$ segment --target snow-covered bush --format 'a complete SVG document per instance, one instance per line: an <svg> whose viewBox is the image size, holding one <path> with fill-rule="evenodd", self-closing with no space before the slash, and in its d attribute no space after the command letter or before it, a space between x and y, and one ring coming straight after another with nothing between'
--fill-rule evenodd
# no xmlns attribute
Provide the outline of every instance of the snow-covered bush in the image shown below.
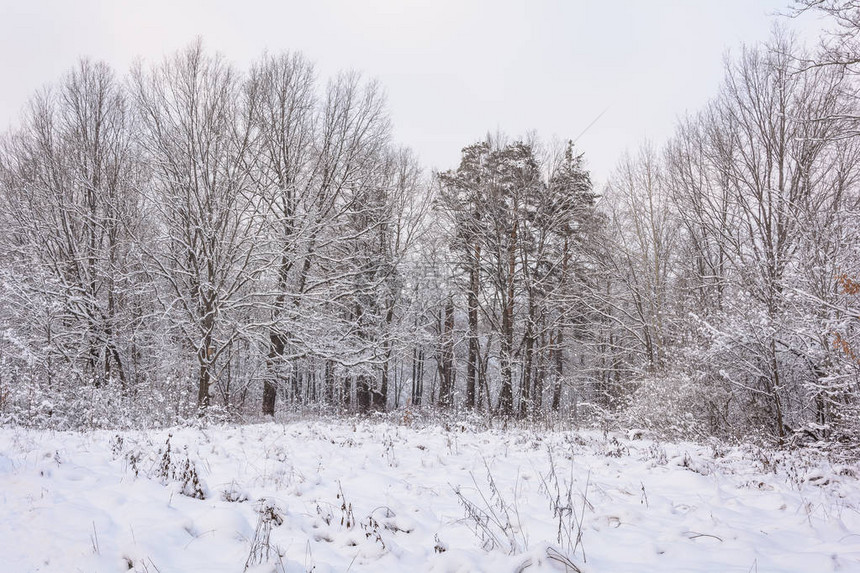
<svg viewBox="0 0 860 573"><path fill-rule="evenodd" d="M713 410L715 397L712 389L706 388L702 382L679 373L672 373L659 376L651 376L640 379L635 390L628 399L628 404L620 418L627 427L643 427L663 436L680 437L705 436L709 431L709 415Z"/></svg>

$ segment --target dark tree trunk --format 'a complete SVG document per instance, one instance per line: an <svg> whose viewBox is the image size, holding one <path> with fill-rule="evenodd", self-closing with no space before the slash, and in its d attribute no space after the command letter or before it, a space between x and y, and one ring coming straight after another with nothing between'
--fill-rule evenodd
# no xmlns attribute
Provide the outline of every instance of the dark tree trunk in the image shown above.
<svg viewBox="0 0 860 573"><path fill-rule="evenodd" d="M351 406L352 398L352 382L353 378L351 376L347 376L343 378L342 392L341 407L345 410L349 410Z"/></svg>
<svg viewBox="0 0 860 573"><path fill-rule="evenodd" d="M390 367L392 351L392 345L390 333L394 315L394 304L390 303L385 317L386 331L383 343L383 351L384 361L382 367L381 380L381 384L378 392L373 392L373 409L384 412L387 408L387 403L389 390Z"/></svg>
<svg viewBox="0 0 860 573"><path fill-rule="evenodd" d="M440 379L439 396L439 404L444 408L450 408L453 404L453 396L455 379L454 358L454 339L453 335L454 325L454 309L453 300L449 297L444 310L444 319L440 316L442 339L441 350L438 365Z"/></svg>
<svg viewBox="0 0 860 573"><path fill-rule="evenodd" d="M325 365L324 383L325 389L324 387L325 402L330 405L334 405L335 401L336 390L335 386L336 384L334 372L334 363L330 360L326 360Z"/></svg>
<svg viewBox="0 0 860 573"><path fill-rule="evenodd" d="M513 364L514 312L514 305L515 287L514 280L516 268L516 258L517 226L515 222L511 237L511 242L508 253L508 264L506 292L503 300L501 338L502 387L500 392L498 410L502 415L509 416L513 413Z"/></svg>
<svg viewBox="0 0 860 573"><path fill-rule="evenodd" d="M539 330L541 333L539 342L537 340L536 363L534 373L532 404L532 413L535 417L541 412L543 404L543 398L545 375L545 365L548 358L547 353L547 340L545 326L542 321Z"/></svg>
<svg viewBox="0 0 860 573"><path fill-rule="evenodd" d="M563 369L563 330L560 326L556 333L554 341L550 339L551 351L551 355L553 356L554 370L553 391L552 404L551 406L553 411L558 412L560 405L562 391Z"/></svg>
<svg viewBox="0 0 860 573"><path fill-rule="evenodd" d="M421 404L423 392L424 351L417 347L413 349L412 387L411 400L413 405L420 406Z"/></svg>
<svg viewBox="0 0 860 573"><path fill-rule="evenodd" d="M372 392L372 406L374 410L384 412L387 408L387 400L389 383L390 369L390 348L385 349L385 360L382 366L381 379L380 388Z"/></svg>
<svg viewBox="0 0 860 573"><path fill-rule="evenodd" d="M476 402L476 385L480 356L480 344L478 336L478 299L479 279L478 262L480 258L480 246L475 246L475 259L472 263L470 270L470 286L468 294L468 355L466 389L466 408L474 409Z"/></svg>
<svg viewBox="0 0 860 573"><path fill-rule="evenodd" d="M361 374L357 377L356 384L356 399L359 412L363 414L369 413L372 405L372 378L366 374Z"/></svg>
<svg viewBox="0 0 860 573"><path fill-rule="evenodd" d="M278 375L277 362L282 359L283 354L285 347L285 336L273 330L270 333L270 346L267 363L267 367L269 376L264 380L262 403L262 411L263 415L274 416L276 403Z"/></svg>
<svg viewBox="0 0 860 573"><path fill-rule="evenodd" d="M203 343L198 350L199 373L198 378L198 408L203 409L207 408L210 404L210 386L212 382L212 371L216 357L216 350L213 345L213 333L215 322L215 310L211 302L214 296L210 293L204 300L204 309L202 325L205 333L203 339Z"/></svg>
<svg viewBox="0 0 860 573"><path fill-rule="evenodd" d="M205 409L210 405L210 393L212 358L211 336L206 335L204 343L198 353L199 372L198 377L198 395L197 400L198 408Z"/></svg>
<svg viewBox="0 0 860 573"><path fill-rule="evenodd" d="M519 416L523 417L527 416L531 408L532 402L532 378L534 345L535 341L531 323L527 329L525 340L525 358L523 366L522 377L520 388L520 393Z"/></svg>
<svg viewBox="0 0 860 573"><path fill-rule="evenodd" d="M290 375L291 385L291 400L293 404L303 404L302 384L303 386L302 375L302 371L298 368L299 364L294 362L294 367Z"/></svg>

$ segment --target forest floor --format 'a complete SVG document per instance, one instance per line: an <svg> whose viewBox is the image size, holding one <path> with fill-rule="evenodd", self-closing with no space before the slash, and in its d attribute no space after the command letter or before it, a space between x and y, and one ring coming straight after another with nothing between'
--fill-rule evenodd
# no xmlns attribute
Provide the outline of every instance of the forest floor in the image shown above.
<svg viewBox="0 0 860 573"><path fill-rule="evenodd" d="M307 420L288 423L128 432L69 433L0 428L0 569L12 572L45 571L232 572L456 571L713 572L860 571L860 465L831 463L813 453L661 442L596 431L478 430L465 426L397 424L388 422Z"/></svg>

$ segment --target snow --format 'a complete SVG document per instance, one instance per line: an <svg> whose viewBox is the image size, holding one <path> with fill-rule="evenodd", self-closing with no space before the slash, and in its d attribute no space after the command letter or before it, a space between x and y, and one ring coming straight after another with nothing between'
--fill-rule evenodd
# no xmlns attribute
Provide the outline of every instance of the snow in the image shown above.
<svg viewBox="0 0 860 573"><path fill-rule="evenodd" d="M580 571L584 572L757 571L860 571L860 467L856 464L834 465L809 453L787 453L751 447L727 448L686 443L661 443L635 432L635 436L588 431L478 430L437 426L415 427L363 420L318 421L130 432L59 433L12 428L0 429L0 552L3 571L241 572L418 571Z"/></svg>

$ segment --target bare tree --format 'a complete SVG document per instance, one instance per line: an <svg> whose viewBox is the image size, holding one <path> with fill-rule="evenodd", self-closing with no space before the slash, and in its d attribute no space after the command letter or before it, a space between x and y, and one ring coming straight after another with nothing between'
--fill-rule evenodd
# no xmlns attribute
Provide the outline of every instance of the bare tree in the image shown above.
<svg viewBox="0 0 860 573"><path fill-rule="evenodd" d="M796 62L805 59L790 37L779 32L767 49L745 49L737 61L727 63L726 80L718 98L701 114L683 124L668 151L668 184L682 224L684 247L678 260L685 272L677 287L688 316L695 316L699 326L685 331L709 350L692 361L707 360L705 380L711 389L722 388L723 405L712 404L711 423L763 426L783 440L815 410L821 412L833 371L828 308L836 291L837 261L843 261L843 213L855 179L854 160L856 145L845 136L847 124L840 118L853 107L842 71L828 65L797 71ZM817 414L822 425L827 415Z"/></svg>
<svg viewBox="0 0 860 573"><path fill-rule="evenodd" d="M135 190L140 170L130 144L131 120L123 90L108 65L82 60L56 88L43 91L32 100L21 129L9 138L3 152L2 173L7 248L18 268L8 300L17 300L19 311L44 315L41 347L46 348L48 381L54 376L52 362L68 366L79 384L90 383L98 387L118 380L124 393L137 377L133 353L135 321L132 309L134 302L134 230L139 223L140 202Z"/></svg>
<svg viewBox="0 0 860 573"><path fill-rule="evenodd" d="M259 131L260 144L257 149L259 164L253 175L263 200L270 206L268 227L275 270L272 307L272 325L269 330L268 375L263 382L263 414L274 415L277 388L283 363L289 359L287 352L290 341L288 330L297 317L293 311L301 304L302 274L307 275L306 265L312 255L309 236L319 232L318 225L325 218L326 202L315 195L316 132L315 128L318 106L313 66L298 54L266 57L252 69L247 88L257 101L251 121Z"/></svg>
<svg viewBox="0 0 860 573"><path fill-rule="evenodd" d="M141 144L153 169L150 196L160 217L160 236L155 248L148 251L152 272L159 278L159 300L171 318L184 347L195 355L198 407L204 408L210 404L212 384L219 378L218 361L247 330L243 312L257 301L248 286L264 270L265 258L261 250L261 224L268 207L254 191L255 133L251 126L256 98L243 93L237 73L218 56L207 55L199 41L147 72L138 66L132 77L135 101L142 128Z"/></svg>
<svg viewBox="0 0 860 573"><path fill-rule="evenodd" d="M608 186L606 196L612 203L611 227L614 240L610 249L616 258L614 265L629 297L629 306L621 311L629 317L625 324L633 328L648 369L653 371L662 369L665 364L669 334L669 292L677 234L676 215L664 187L659 158L653 148L644 146L635 160L630 158L624 160Z"/></svg>

